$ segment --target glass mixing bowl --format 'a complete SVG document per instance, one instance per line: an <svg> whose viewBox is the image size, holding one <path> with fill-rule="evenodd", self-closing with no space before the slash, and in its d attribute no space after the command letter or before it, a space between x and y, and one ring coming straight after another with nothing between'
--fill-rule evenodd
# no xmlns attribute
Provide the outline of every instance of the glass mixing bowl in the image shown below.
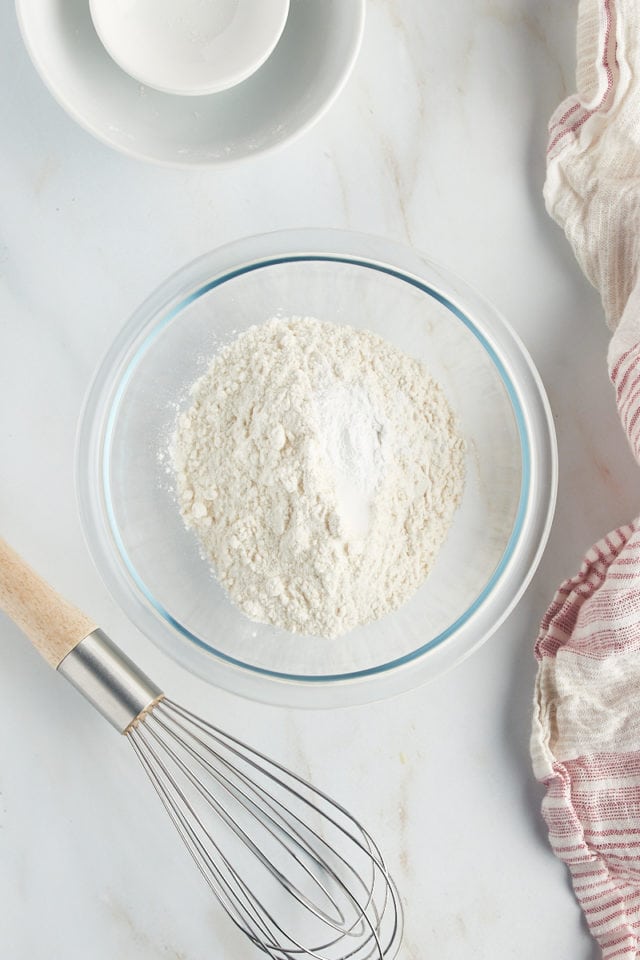
<svg viewBox="0 0 640 960"><path fill-rule="evenodd" d="M388 696L433 677L466 656L495 630L518 600L538 564L551 524L557 481L557 459L552 419L541 381L521 343L492 306L456 278L408 248L382 239L341 232L304 230L268 234L228 245L191 263L164 283L136 312L112 345L91 387L80 426L77 457L77 482L81 517L91 553L109 589L136 625L174 659L211 682L255 699L295 706L339 706ZM432 571L415 595L397 611L334 640L300 636L249 620L228 599L200 554L194 534L184 527L174 498L167 450L178 410L187 404L189 387L205 370L214 353L248 327L276 316L310 316L375 332L424 363L445 390L467 444L464 498Z"/></svg>

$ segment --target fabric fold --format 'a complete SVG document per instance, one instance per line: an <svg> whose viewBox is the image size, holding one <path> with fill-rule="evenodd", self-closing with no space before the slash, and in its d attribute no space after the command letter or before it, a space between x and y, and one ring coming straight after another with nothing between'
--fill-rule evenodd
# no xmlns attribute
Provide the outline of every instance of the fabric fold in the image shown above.
<svg viewBox="0 0 640 960"><path fill-rule="evenodd" d="M588 552L578 573L561 585L542 622L534 651L539 664L535 690L531 750L535 776L547 786L542 808L553 850L569 867L575 892L605 960L640 957L640 518L600 539ZM549 214L561 225L586 276L600 292L606 320L613 333L608 354L609 371L620 419L636 459L640 462L640 294L638 265L640 254L640 7L632 0L581 0L578 17L577 93L563 102L551 117L545 198Z"/></svg>

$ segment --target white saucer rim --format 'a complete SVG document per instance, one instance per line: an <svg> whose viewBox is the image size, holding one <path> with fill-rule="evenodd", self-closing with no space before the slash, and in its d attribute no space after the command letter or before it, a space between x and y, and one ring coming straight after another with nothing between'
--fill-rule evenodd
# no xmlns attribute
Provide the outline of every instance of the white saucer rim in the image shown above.
<svg viewBox="0 0 640 960"><path fill-rule="evenodd" d="M223 167L249 162L256 158L275 153L285 146L294 143L323 118L341 94L353 70L362 45L366 16L366 0L354 0L359 5L353 40L339 76L330 94L300 126L284 135L278 141L257 148L252 152L236 157L223 155L189 160L161 158L113 141L106 136L79 112L72 105L51 82L46 70L37 56L30 40L28 31L25 27L21 11L23 0L15 0L16 17L25 48L34 67L44 85L56 102L75 123L101 143L120 154L143 163L151 163L159 167L186 169L196 168ZM116 70L122 69L113 60ZM162 96L169 95L156 91Z"/></svg>

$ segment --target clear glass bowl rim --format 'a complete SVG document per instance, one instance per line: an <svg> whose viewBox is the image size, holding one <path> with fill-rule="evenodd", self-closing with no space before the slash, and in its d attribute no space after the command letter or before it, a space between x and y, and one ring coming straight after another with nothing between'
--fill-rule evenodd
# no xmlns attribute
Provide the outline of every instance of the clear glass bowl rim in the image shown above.
<svg viewBox="0 0 640 960"><path fill-rule="evenodd" d="M494 307L447 270L405 246L385 239L339 230L306 230L267 233L220 247L183 267L159 286L135 312L114 341L91 383L80 421L76 451L76 487L83 530L95 564L117 602L143 632L173 658L211 682L258 700L294 706L338 706L392 695L438 675L467 656L494 632L518 601L537 566L549 533L554 509L557 484L557 453L552 416L540 378L523 344ZM385 663L350 673L307 676L283 673L248 664L211 647L176 621L147 589L126 555L109 497L109 445L117 413L118 402L146 349L187 304L231 279L271 265L311 260L344 263L380 271L410 284L439 301L472 332L493 362L509 397L520 438L522 469L520 497L516 518L502 558L484 588L460 617L437 635L409 653ZM491 317L491 325L470 318L469 301ZM186 642L204 659L197 659L179 645ZM160 629L159 617L173 634L174 643ZM151 608L146 610L128 577L132 580ZM534 485L538 487L537 510L531 503ZM434 275L443 282L447 292L435 285Z"/></svg>

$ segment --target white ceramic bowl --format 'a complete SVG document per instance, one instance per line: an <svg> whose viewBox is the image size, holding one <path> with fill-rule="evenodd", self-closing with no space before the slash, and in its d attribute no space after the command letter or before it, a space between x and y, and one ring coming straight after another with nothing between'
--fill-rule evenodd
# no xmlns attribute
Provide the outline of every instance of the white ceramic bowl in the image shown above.
<svg viewBox="0 0 640 960"><path fill-rule="evenodd" d="M212 682L250 697L297 706L335 706L387 696L432 678L470 654L505 619L532 576L547 538L555 500L557 467L553 423L541 382L522 344L492 307L457 279L410 249L385 240L337 231L301 230L250 238L212 252L171 277L142 305L113 344L91 389L79 432L77 474L80 511L89 546L107 584L130 618L171 656ZM297 636L272 626L254 623L229 601L200 553L195 536L183 526L171 487L166 455L176 418L176 404L187 404L189 385L205 371L209 358L242 330L277 315L307 315L374 331L408 354L424 361L446 392L467 443L467 476L463 500L432 572L412 598L399 609L334 640Z"/></svg>
<svg viewBox="0 0 640 960"><path fill-rule="evenodd" d="M261 66L271 54L282 34L289 10L289 0L215 0L208 2L195 0L89 0L92 20L101 41L115 62L131 76L154 89L180 95L202 95L219 92L245 80Z"/></svg>
<svg viewBox="0 0 640 960"><path fill-rule="evenodd" d="M122 70L106 51L97 34L91 18L88 0L15 0L22 37L35 66L54 97L75 120L97 138L125 154L167 165L211 165L238 160L267 151L301 134L322 116L344 86L356 59L364 28L365 0L291 0L289 14L282 36L268 59L252 76L226 91L198 97L197 101L145 87Z"/></svg>

